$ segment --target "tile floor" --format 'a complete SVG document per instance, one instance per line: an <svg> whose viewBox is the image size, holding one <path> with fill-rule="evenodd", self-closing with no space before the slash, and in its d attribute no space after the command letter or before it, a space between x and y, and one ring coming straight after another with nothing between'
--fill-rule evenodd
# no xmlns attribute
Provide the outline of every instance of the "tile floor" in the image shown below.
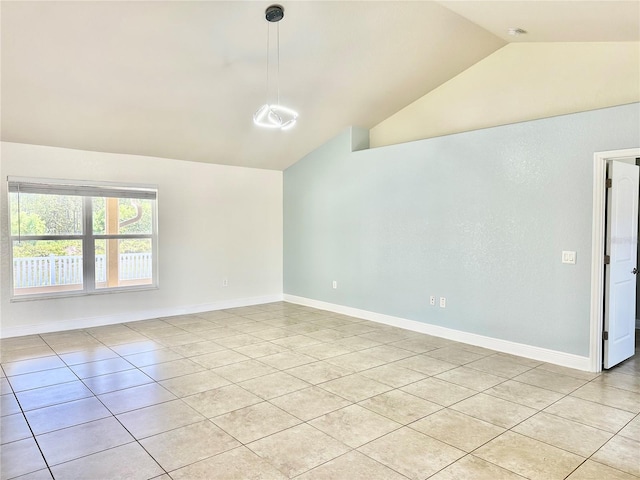
<svg viewBox="0 0 640 480"><path fill-rule="evenodd" d="M599 376L340 315L285 303L266 305L1 340L1 479L280 479L492 479L631 479L640 477L640 355Z"/></svg>

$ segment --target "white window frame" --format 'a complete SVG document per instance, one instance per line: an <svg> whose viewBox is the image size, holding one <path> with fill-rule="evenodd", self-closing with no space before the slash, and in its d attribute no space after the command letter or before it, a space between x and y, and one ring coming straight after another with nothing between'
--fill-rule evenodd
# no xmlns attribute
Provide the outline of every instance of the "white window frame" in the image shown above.
<svg viewBox="0 0 640 480"><path fill-rule="evenodd" d="M158 259L158 224L157 220L158 202L158 188L154 185L128 184L119 183L21 177L7 176L8 188L9 227L10 289L12 302L56 298L148 290L159 288ZM15 240L78 240L82 241L83 275L82 289L65 291L16 295L14 281L13 245ZM68 195L81 196L83 205L82 214L83 233L79 234L65 235L14 235L11 229L11 194L17 192L51 195ZM95 241L103 239L113 240L126 239L150 239L152 246L152 278L150 284L95 288ZM93 208L92 201L93 197L134 198L152 200L152 234L94 234L93 229Z"/></svg>

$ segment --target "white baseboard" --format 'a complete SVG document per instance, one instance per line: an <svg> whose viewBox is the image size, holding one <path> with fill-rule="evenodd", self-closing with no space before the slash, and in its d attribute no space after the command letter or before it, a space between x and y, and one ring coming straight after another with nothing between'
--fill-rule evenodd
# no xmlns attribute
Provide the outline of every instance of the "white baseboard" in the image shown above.
<svg viewBox="0 0 640 480"><path fill-rule="evenodd" d="M227 300L212 303L146 310L135 312L128 312L119 314L82 318L65 321L42 324L7 327L0 328L0 338L5 338L86 328L165 317L206 312L275 302L284 300L282 295L267 295L269 296L252 297Z"/></svg>
<svg viewBox="0 0 640 480"><path fill-rule="evenodd" d="M591 366L589 357L585 357L567 353L489 337L407 319L325 302L291 295L284 294L283 299L288 302L316 308L376 322L405 329L482 347L502 352L584 371L590 371Z"/></svg>

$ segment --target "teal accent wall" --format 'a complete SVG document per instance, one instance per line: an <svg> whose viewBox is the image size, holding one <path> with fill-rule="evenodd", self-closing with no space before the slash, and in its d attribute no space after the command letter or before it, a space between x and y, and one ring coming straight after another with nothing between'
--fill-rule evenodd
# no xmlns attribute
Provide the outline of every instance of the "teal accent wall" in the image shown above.
<svg viewBox="0 0 640 480"><path fill-rule="evenodd" d="M351 129L306 156L284 172L284 293L390 315L477 334L583 356L589 356L589 338L593 152L640 147L640 103L491 128L369 150L352 151L366 132ZM561 250L576 250L577 265L561 264ZM429 306L429 295L447 297L446 309ZM338 289L332 289L332 280L338 281Z"/></svg>

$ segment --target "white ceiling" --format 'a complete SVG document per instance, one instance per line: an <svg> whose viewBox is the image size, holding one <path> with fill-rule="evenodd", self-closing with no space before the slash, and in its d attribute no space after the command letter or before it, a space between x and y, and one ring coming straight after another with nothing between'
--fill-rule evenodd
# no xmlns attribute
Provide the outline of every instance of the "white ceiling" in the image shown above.
<svg viewBox="0 0 640 480"><path fill-rule="evenodd" d="M1 140L108 152L127 153L260 168L284 169L352 124L370 128L511 41L640 41L640 1L479 1L443 2L421 1L284 1L285 17L280 24L281 65L280 84L282 104L300 111L299 123L287 132L262 130L251 122L254 111L266 101L266 23L263 10L273 2L225 1L161 1L1 2ZM526 37L508 37L508 27L520 27L530 31Z"/></svg>

